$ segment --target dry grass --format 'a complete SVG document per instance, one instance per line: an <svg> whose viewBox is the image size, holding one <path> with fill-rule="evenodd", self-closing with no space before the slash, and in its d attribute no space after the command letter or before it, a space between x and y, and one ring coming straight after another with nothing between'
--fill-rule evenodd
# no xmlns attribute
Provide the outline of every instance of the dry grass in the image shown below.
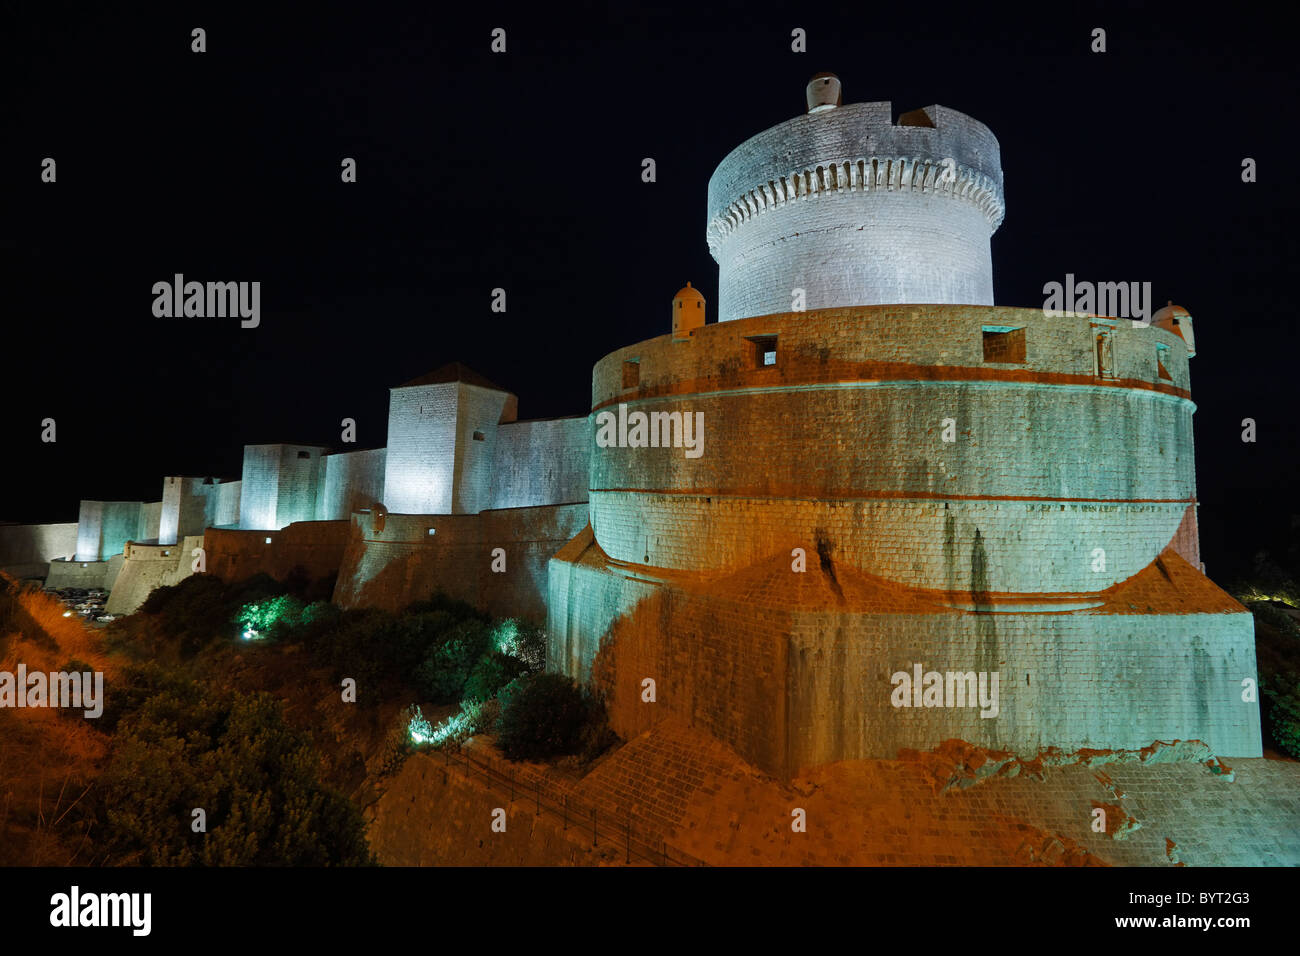
<svg viewBox="0 0 1300 956"><path fill-rule="evenodd" d="M73 825L78 817L70 811L88 797L108 751L110 740L81 715L50 708L4 708L0 710L0 865L69 865L88 862L89 834ZM64 607L56 600L38 591L18 591L12 578L0 578L0 671L16 672L20 662L29 671L58 671L75 659L104 674L104 695L110 694L121 667L105 652L99 633L86 627L78 616L64 617Z"/></svg>

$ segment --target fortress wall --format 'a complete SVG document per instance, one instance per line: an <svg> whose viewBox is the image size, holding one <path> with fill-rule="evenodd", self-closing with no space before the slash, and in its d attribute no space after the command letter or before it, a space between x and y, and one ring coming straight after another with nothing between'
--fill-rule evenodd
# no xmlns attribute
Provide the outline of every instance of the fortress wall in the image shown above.
<svg viewBox="0 0 1300 956"><path fill-rule="evenodd" d="M391 389L390 396L383 502L390 511L411 514L451 513L452 509L452 481L455 455L457 390L458 382Z"/></svg>
<svg viewBox="0 0 1300 956"><path fill-rule="evenodd" d="M281 452L278 493L276 508L276 528L283 528L295 522L312 522L315 515L320 467L319 461L324 449L314 446L300 446L284 445Z"/></svg>
<svg viewBox="0 0 1300 956"><path fill-rule="evenodd" d="M161 528L165 501L142 503L135 533L130 540L141 541L158 540L161 534Z"/></svg>
<svg viewBox="0 0 1300 956"><path fill-rule="evenodd" d="M159 527L152 539L163 545L177 544L179 538L189 535L201 535L215 512L215 500L219 486L214 480L193 477L170 476L164 479L164 492Z"/></svg>
<svg viewBox="0 0 1300 956"><path fill-rule="evenodd" d="M179 543L168 545L130 544L123 556L121 566L111 587L111 592L105 607L107 613L119 615L134 613L155 588L177 584L193 573L193 549L203 547L204 537L200 535L186 535Z"/></svg>
<svg viewBox="0 0 1300 956"><path fill-rule="evenodd" d="M1140 329L1128 321L1066 316L1046 317L1041 309L949 305L907 305L845 308L775 314L699 327L688 340L674 342L669 334L624 347L606 355L593 367L593 409L615 401L677 392L685 394L751 386L766 388L843 381L993 380L999 375L1028 382L1035 371L1058 377L1047 382L1066 383L1062 376L1086 376L1075 383L1145 387L1180 395L1190 388L1187 345L1177 334L1152 326ZM1026 359L1025 363L984 363L982 330L984 325L1025 328ZM1097 382L1093 325L1113 326L1115 379ZM778 359L776 367L756 367L749 337L778 336ZM623 388L623 361L639 361L639 385ZM1165 364L1173 380L1166 382L1157 376L1157 344L1168 345Z"/></svg>
<svg viewBox="0 0 1300 956"><path fill-rule="evenodd" d="M276 501L278 493L279 471L279 445L245 445L241 478L241 492L239 526L245 529L278 529L276 522Z"/></svg>
<svg viewBox="0 0 1300 956"><path fill-rule="evenodd" d="M238 525L240 518L240 509L242 480L219 482L210 501L212 512L207 517L207 527L222 527Z"/></svg>
<svg viewBox="0 0 1300 956"><path fill-rule="evenodd" d="M954 498L978 496L1122 500L1190 500L1195 494L1191 404L1155 392L1076 386L1040 387L1018 383L848 383L835 386L644 399L626 404L628 412L703 415L703 455L692 459L684 448L597 447L592 454L592 489L646 489L667 492L692 490L828 498L881 494L909 494Z"/></svg>
<svg viewBox="0 0 1300 956"><path fill-rule="evenodd" d="M316 520L347 520L353 512L371 508L382 499L385 459L385 448L326 455L321 460L324 470L315 516Z"/></svg>
<svg viewBox="0 0 1300 956"><path fill-rule="evenodd" d="M324 449L320 446L281 444L245 445L240 498L240 527L252 530L277 530L295 522L312 521L315 515L318 480L321 468L319 460Z"/></svg>
<svg viewBox="0 0 1300 956"><path fill-rule="evenodd" d="M491 509L516 508L587 501L592 438L590 419L586 416L567 418L514 422L502 425L497 429L495 458L492 471Z"/></svg>
<svg viewBox="0 0 1300 956"><path fill-rule="evenodd" d="M82 500L80 504L76 554L78 561L89 561L104 560L111 556L122 552L125 542L135 537L140 528L142 503L138 502L111 502Z"/></svg>
<svg viewBox="0 0 1300 956"><path fill-rule="evenodd" d="M546 617L547 564L551 556L587 523L586 505L568 505L488 511L475 515L387 515L380 519L371 514L355 514L334 600L342 607L372 606L399 609L439 591L468 602L493 615L523 617L541 621ZM493 551L499 547L505 551L505 572L493 571Z"/></svg>
<svg viewBox="0 0 1300 956"><path fill-rule="evenodd" d="M50 561L45 582L45 588L60 589L73 587L86 588L106 588L112 586L108 583L110 575L110 560L84 561L58 559Z"/></svg>
<svg viewBox="0 0 1300 956"><path fill-rule="evenodd" d="M182 499L193 492L187 486L188 479L172 476L163 479L163 496L160 505L158 530L153 539L161 544L176 544L181 520ZM149 541L149 537L144 534L133 539L137 541Z"/></svg>
<svg viewBox="0 0 1300 956"><path fill-rule="evenodd" d="M703 455L688 459L685 448L595 447L591 452L591 517L596 540L616 560L680 570L740 568L775 553L825 540L841 562L916 587L1021 592L1101 590L1145 567L1172 541L1195 494L1190 401L1170 383L1157 384L1155 341L1176 339L1164 330L1121 324L1114 332L1119 374L1148 375L1107 384L1092 374L1091 323L1087 318L1045 319L1039 310L917 308L925 313L903 323L896 309L848 310L747 320L706 327L685 343L662 337L612 354L595 367L593 397L600 412L678 413L703 418ZM984 324L1026 328L1026 364L984 364L981 329ZM777 334L778 365L759 368L747 335ZM622 389L624 361L639 362L639 385ZM1175 376L1186 376L1186 348L1169 349ZM944 441L945 419L952 419L951 442ZM830 343L814 349L809 333Z"/></svg>
<svg viewBox="0 0 1300 956"><path fill-rule="evenodd" d="M338 571L348 536L349 522L336 520L297 522L277 531L209 528L203 534L207 571L228 582L239 581L259 573L264 573L283 581L299 566L311 579L330 577Z"/></svg>
<svg viewBox="0 0 1300 956"><path fill-rule="evenodd" d="M836 560L856 569L913 587L952 590L1022 593L1099 591L1142 570L1169 544L1182 520L1187 505L945 501L826 501L683 495L609 495L592 492L591 519L602 548L615 559L660 568L714 571L738 568L801 547L814 556L820 540ZM1094 551L1104 550L1104 566Z"/></svg>
<svg viewBox="0 0 1300 956"><path fill-rule="evenodd" d="M77 522L17 525L0 525L0 569L22 577L43 577L47 574L49 562L56 558L66 558L75 555L77 540Z"/></svg>
<svg viewBox="0 0 1300 956"><path fill-rule="evenodd" d="M1170 546L1176 551L1192 566L1204 572L1199 549L1199 533L1197 521L1197 505L1188 505L1182 520Z"/></svg>
<svg viewBox="0 0 1300 956"><path fill-rule="evenodd" d="M498 427L510 397L508 393L459 382L459 391L456 410L456 429L457 441L453 508L454 513L475 514L491 506L492 471L495 458ZM475 435L483 436L476 440Z"/></svg>
<svg viewBox="0 0 1300 956"><path fill-rule="evenodd" d="M786 643L782 635L786 614L778 610L758 614L744 602L691 598L680 592L580 564L555 560L552 565L548 628L548 667L595 687L604 696L612 728L629 741L667 716L676 716L722 740L748 761L770 772L778 772L784 761L786 726ZM656 702L647 704L642 698L644 679L654 679Z"/></svg>
<svg viewBox="0 0 1300 956"><path fill-rule="evenodd" d="M953 737L1031 757L1044 748L1141 749L1158 740L1199 739L1224 756L1260 756L1259 707L1241 701L1241 680L1256 677L1252 618L1245 610L1182 614L1103 609L1056 613L977 614L915 604L899 591L896 608L867 613L826 600L825 606L792 608L782 584L686 584L639 579L567 549L551 563L548 666L603 692L614 731L629 739L670 715L711 733L767 772L789 778L805 767L841 760L896 757L901 748L929 749ZM891 676L920 662L925 670L999 673L999 714L982 719L979 707L893 707ZM656 680L656 703L641 700L643 679Z"/></svg>
<svg viewBox="0 0 1300 956"><path fill-rule="evenodd" d="M1052 745L1068 752L1080 749L1142 749L1157 740L1199 739L1219 755L1252 757L1262 755L1258 705L1241 701L1243 678L1257 679L1252 618L1248 612L1212 614L1159 614L1126 613L890 615L837 614L830 611L801 614L790 638L790 768L863 757L894 757L900 748L927 749L952 736L982 746L1031 755ZM981 718L979 707L892 707L892 673L911 670L917 662L927 671L999 671L999 708L995 718Z"/></svg>

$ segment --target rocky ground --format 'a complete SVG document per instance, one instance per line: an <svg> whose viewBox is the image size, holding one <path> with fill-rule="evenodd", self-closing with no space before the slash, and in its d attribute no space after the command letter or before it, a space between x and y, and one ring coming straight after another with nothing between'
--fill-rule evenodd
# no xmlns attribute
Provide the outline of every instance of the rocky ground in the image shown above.
<svg viewBox="0 0 1300 956"><path fill-rule="evenodd" d="M471 763L432 753L409 758L369 811L371 845L381 862L392 865L589 865L658 862L652 848L666 842L667 859L696 859L711 865L1193 865L1300 865L1300 763L1286 759L1217 759L1199 742L1159 744L1140 752L1047 752L1028 762L951 741L933 752L904 754L897 760L852 761L818 768L785 785L759 773L714 740L669 720L604 756L584 772L572 766L512 765L500 758L488 737L470 742ZM537 813L537 788L551 807L569 806L566 820L549 808ZM596 846L583 815L595 807L599 820ZM624 846L630 826L634 853Z"/></svg>

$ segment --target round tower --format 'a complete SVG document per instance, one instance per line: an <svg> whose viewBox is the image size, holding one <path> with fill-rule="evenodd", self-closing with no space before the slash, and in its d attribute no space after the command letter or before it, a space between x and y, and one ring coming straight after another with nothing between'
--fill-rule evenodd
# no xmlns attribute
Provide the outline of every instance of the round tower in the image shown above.
<svg viewBox="0 0 1300 956"><path fill-rule="evenodd" d="M993 304L990 238L1005 215L999 144L988 127L959 112L937 105L903 114L895 124L890 102L842 105L840 82L831 74L817 74L806 87L809 112L756 135L732 151L718 166L709 183L707 241L719 268L719 321L786 312L878 304Z"/></svg>
<svg viewBox="0 0 1300 956"><path fill-rule="evenodd" d="M677 292L672 301L672 335L675 340L689 338L694 329L701 327L705 324L705 300L701 293L688 282L685 287Z"/></svg>

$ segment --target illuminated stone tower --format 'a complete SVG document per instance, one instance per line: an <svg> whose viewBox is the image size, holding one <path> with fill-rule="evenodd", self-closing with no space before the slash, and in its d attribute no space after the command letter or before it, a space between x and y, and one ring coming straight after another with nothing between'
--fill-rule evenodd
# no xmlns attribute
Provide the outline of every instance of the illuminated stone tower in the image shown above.
<svg viewBox="0 0 1300 956"><path fill-rule="evenodd" d="M847 306L904 303L990 305L993 301L990 237L1003 220L1004 206L999 144L988 128L970 117L942 106L931 106L892 118L890 102L840 105L840 82L832 74L818 74L807 87L808 113L766 130L736 147L718 166L709 183L707 241L719 268L719 320L724 321L801 309L815 310Z"/></svg>
<svg viewBox="0 0 1300 956"><path fill-rule="evenodd" d="M517 398L459 363L452 363L391 390L383 498L384 507L396 514L474 514L489 506L493 458L498 425L517 419Z"/></svg>
<svg viewBox="0 0 1300 956"><path fill-rule="evenodd" d="M1158 740L1199 739L1223 755L1258 756L1261 747L1258 706L1240 696L1243 680L1256 680L1252 615L1202 575L1197 534L1190 361L1195 352L1191 315L1172 304L1145 326L1119 317L993 306L989 237L1004 215L998 143L981 123L938 106L892 118L889 103L842 105L837 80L821 74L808 86L809 113L755 136L725 157L710 181L708 242L719 264L720 322L628 345L597 361L592 376L592 423L603 413L670 425L698 420L704 451L694 458L667 443L597 442L590 455L589 526L551 561L549 590L550 664L604 693L615 731L630 739L668 712L714 734L763 769L785 774L833 760L895 756L902 747L927 749L951 738L1031 756L1045 749L1141 749ZM998 676L1002 694L996 707L898 705L892 679L917 667L937 674ZM661 690L655 708L644 707L636 689L652 674Z"/></svg>

